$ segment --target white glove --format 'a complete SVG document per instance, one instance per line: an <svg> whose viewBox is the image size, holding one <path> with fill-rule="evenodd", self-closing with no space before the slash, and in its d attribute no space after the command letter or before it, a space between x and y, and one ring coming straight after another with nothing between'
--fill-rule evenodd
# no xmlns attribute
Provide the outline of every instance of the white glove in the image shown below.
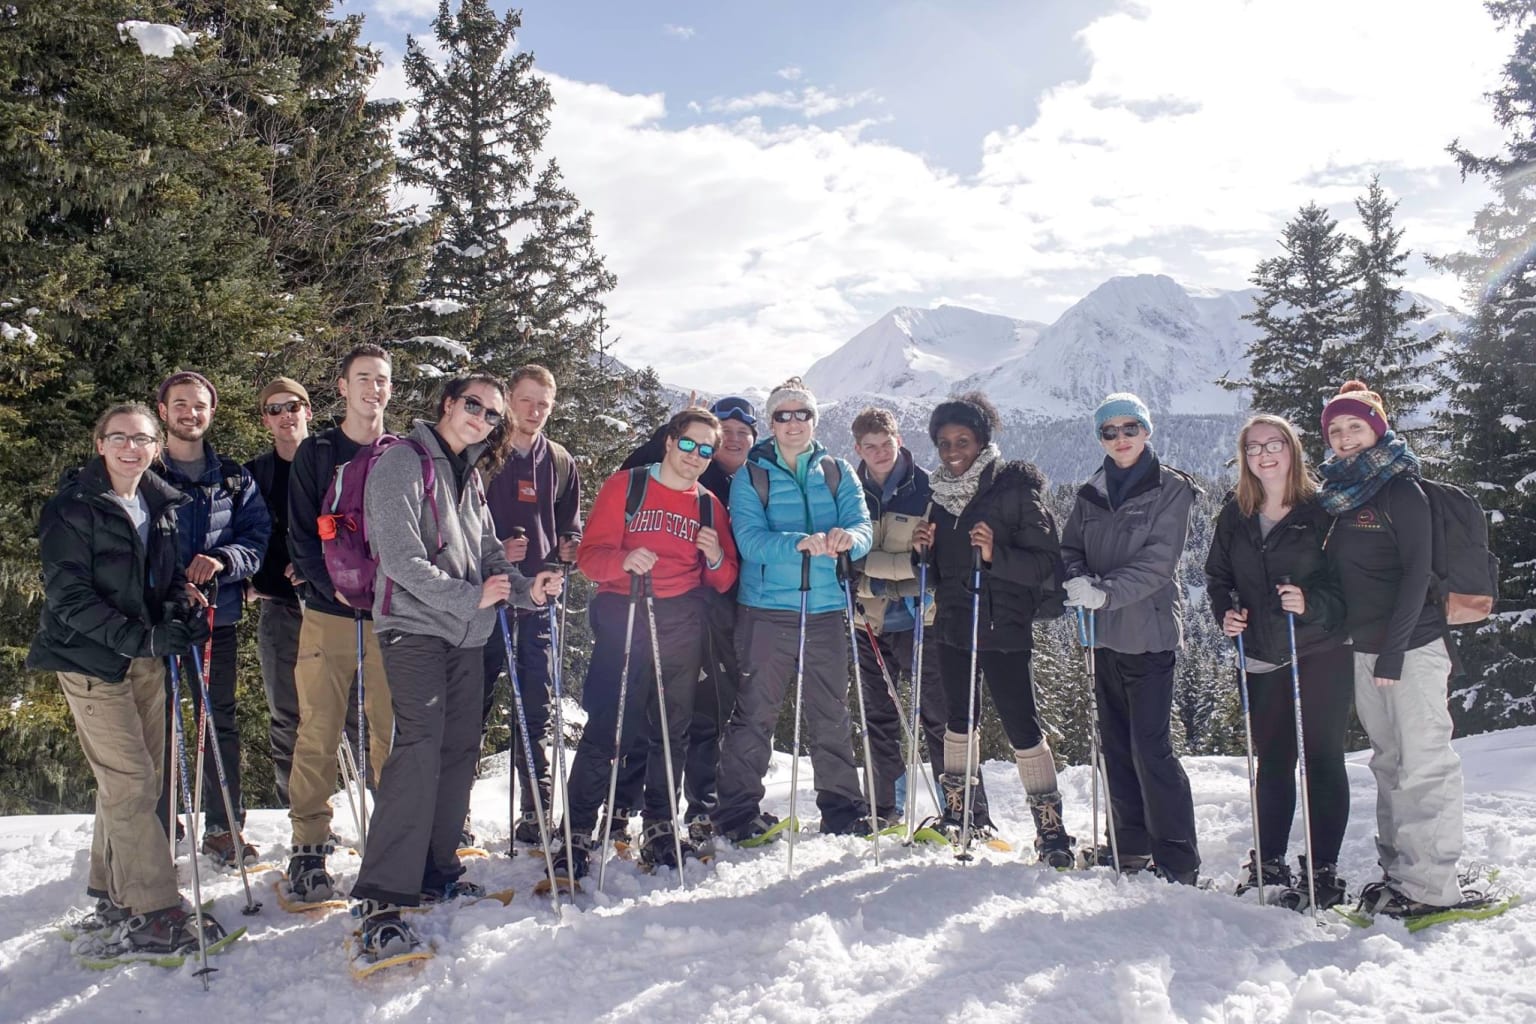
<svg viewBox="0 0 1536 1024"><path fill-rule="evenodd" d="M1070 607L1082 607L1091 611L1102 608L1108 601L1108 593L1081 577L1068 582L1069 598L1063 603ZM1077 588L1077 593L1073 594L1071 584L1077 580L1083 580L1082 585Z"/></svg>
<svg viewBox="0 0 1536 1024"><path fill-rule="evenodd" d="M1082 595L1092 588L1094 581L1092 577L1084 575L1072 577L1066 580L1064 586L1069 598L1068 604L1076 606L1082 604Z"/></svg>

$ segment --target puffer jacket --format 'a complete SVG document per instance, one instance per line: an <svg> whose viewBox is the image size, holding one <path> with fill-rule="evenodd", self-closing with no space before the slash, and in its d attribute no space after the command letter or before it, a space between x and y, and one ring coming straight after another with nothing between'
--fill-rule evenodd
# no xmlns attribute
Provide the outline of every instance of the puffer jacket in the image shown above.
<svg viewBox="0 0 1536 1024"><path fill-rule="evenodd" d="M271 518L264 499L249 471L239 464L219 457L210 444L204 442L205 473L193 482L168 461L163 474L166 481L191 499L178 513L181 560L185 567L196 554L205 554L220 561L226 569L215 577L218 604L214 622L215 627L237 623L242 616L243 582L260 568L272 530Z"/></svg>
<svg viewBox="0 0 1536 1024"><path fill-rule="evenodd" d="M1033 618L1044 587L1054 585L1062 554L1056 528L1043 503L1044 477L1034 465L1025 461L995 462L983 469L977 491L958 518L936 503L931 514L936 527L933 560L937 609L935 625L942 643L968 648L971 642L973 553L969 530L982 521L993 530L992 562L983 564L981 593L977 608L977 639L979 649L1029 651L1033 646Z"/></svg>
<svg viewBox="0 0 1536 1024"><path fill-rule="evenodd" d="M1096 646L1128 655L1175 650L1182 646L1183 589L1176 579L1178 563L1187 540L1197 487L1185 473L1162 465L1151 450L1152 470L1124 496L1118 508L1110 509L1105 470L1101 467L1079 491L1062 535L1062 550L1067 576L1094 575L1109 599L1096 615Z"/></svg>
<svg viewBox="0 0 1536 1024"><path fill-rule="evenodd" d="M111 483L100 457L64 474L58 492L41 511L38 531L46 602L25 664L29 669L80 673L111 682L121 682L133 657L165 655L149 648L150 629L164 621L167 603L185 610L185 578L177 541L177 511L191 500L149 470L140 480L140 490L148 502L150 518L147 553L124 507L111 494Z"/></svg>
<svg viewBox="0 0 1536 1024"><path fill-rule="evenodd" d="M869 553L857 567L860 573L856 601L856 625L861 626L868 622L877 633L887 630L898 632L913 629L918 587L917 572L912 553L912 534L929 509L932 495L927 472L916 464L911 452L902 447L891 475L896 481L893 490L889 478L884 486L876 485L869 477L866 464L861 462L858 471L872 525L872 544Z"/></svg>
<svg viewBox="0 0 1536 1024"><path fill-rule="evenodd" d="M770 438L752 447L745 465L733 477L729 514L740 559L739 603L756 609L799 610L802 556L795 545L813 533L840 527L853 537L852 560L864 558L871 548L872 528L861 485L851 465L838 458L841 479L834 499L821 466L828 450L818 441L797 459L797 474L778 462L777 446ZM806 606L811 613L841 610L846 602L833 557L811 557L810 590ZM766 509L752 483L750 466L761 466L769 478L769 500Z"/></svg>
<svg viewBox="0 0 1536 1024"><path fill-rule="evenodd" d="M479 608L483 581L490 576L507 573L513 585L508 605L535 608L528 596L532 584L509 562L496 536L477 469L470 469L461 495L457 493L452 465L430 425L418 421L407 438L421 445L433 460L435 512L426 495L420 454L409 444L396 444L379 456L368 475L364 501L370 544L378 559L373 616L375 632L391 630L440 638L457 647L481 646L489 639L497 616L495 608ZM464 453L472 468L482 449L475 445Z"/></svg>
<svg viewBox="0 0 1536 1024"><path fill-rule="evenodd" d="M1243 517L1235 495L1229 495L1216 519L1211 547L1205 565L1209 602L1218 626L1233 606L1232 594L1235 589L1242 607L1249 610L1248 625L1243 635L1245 655L1273 664L1287 664L1290 656L1288 625L1275 588L1286 578L1302 589L1307 610L1296 618L1297 653L1303 656L1337 647L1345 641L1343 592L1339 580L1322 549L1332 518L1313 501L1296 506L1263 537L1257 515Z"/></svg>

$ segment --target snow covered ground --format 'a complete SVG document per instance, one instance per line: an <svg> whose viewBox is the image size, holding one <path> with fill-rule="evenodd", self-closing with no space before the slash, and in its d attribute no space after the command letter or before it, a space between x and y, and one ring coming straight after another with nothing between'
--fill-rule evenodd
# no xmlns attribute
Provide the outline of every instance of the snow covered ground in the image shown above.
<svg viewBox="0 0 1536 1024"><path fill-rule="evenodd" d="M1057 874L1023 862L1024 855L989 854L967 867L944 851L884 844L878 867L865 840L806 838L796 849L796 878L786 880L784 843L754 851L726 851L712 867L691 866L685 893L668 873L648 878L622 862L609 872L607 895L588 895L558 928L548 902L530 895L543 861L527 856L470 861L469 877L492 887L516 886L514 903L433 912L419 921L444 947L436 961L353 983L341 948L348 917L285 915L261 878L265 910L244 919L238 875L203 876L224 924L249 924L251 934L220 958L207 995L191 974L140 964L101 974L77 967L52 926L71 905L82 905L90 820L73 816L0 818L0 1021L210 1020L218 1013L240 1022L361 1021L896 1021L1307 1022L1536 1021L1536 906L1523 905L1492 921L1441 926L1413 936L1391 921L1365 931L1227 897L1251 838L1242 758L1199 758L1186 761L1195 791L1203 857L1219 891L1196 891L1141 877L1118 884L1108 872ZM1528 893L1536 880L1536 727L1458 740L1468 779L1466 861L1496 864L1510 888ZM1354 806L1340 870L1354 884L1373 878L1373 785L1364 753L1350 757ZM483 842L505 851L507 788L504 758L476 787L473 811ZM1027 810L1011 765L986 766L994 813L1007 834L1027 839ZM247 834L275 862L288 835L280 812L256 811ZM1088 834L1088 773L1075 767L1064 773L1069 827ZM782 759L770 780L770 810L786 810L788 766ZM814 807L808 783L800 806Z"/></svg>

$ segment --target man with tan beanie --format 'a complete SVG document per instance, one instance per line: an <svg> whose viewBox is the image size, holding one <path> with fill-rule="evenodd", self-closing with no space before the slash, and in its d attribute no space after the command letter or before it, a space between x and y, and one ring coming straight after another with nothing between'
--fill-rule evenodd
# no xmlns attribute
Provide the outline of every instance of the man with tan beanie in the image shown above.
<svg viewBox="0 0 1536 1024"><path fill-rule="evenodd" d="M289 805L288 784L299 721L299 707L294 673L303 614L295 588L298 578L287 547L289 475L292 462L300 443L308 436L312 411L307 390L295 380L281 376L272 380L260 393L257 401L262 423L273 439L273 448L245 464L271 510L272 534L260 567L249 580L248 597L261 601L258 629L258 651L270 717L269 740L277 790L282 806Z"/></svg>

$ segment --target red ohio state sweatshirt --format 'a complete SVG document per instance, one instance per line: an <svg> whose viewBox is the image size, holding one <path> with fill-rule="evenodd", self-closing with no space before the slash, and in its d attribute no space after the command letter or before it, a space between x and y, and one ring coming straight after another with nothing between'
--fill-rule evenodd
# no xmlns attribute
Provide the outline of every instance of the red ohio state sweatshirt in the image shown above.
<svg viewBox="0 0 1536 1024"><path fill-rule="evenodd" d="M645 547L659 557L650 574L656 598L677 597L705 584L724 594L736 583L739 565L726 509L712 493L696 484L688 491L670 489L653 476L648 479L643 501L626 527L624 511L630 472L622 470L603 483L587 519L576 562L582 573L599 584L599 592L628 595L630 584L622 563L630 551ZM718 568L707 568L706 557L695 544L700 525L699 508L700 494L713 505L713 526L719 535L723 556Z"/></svg>

